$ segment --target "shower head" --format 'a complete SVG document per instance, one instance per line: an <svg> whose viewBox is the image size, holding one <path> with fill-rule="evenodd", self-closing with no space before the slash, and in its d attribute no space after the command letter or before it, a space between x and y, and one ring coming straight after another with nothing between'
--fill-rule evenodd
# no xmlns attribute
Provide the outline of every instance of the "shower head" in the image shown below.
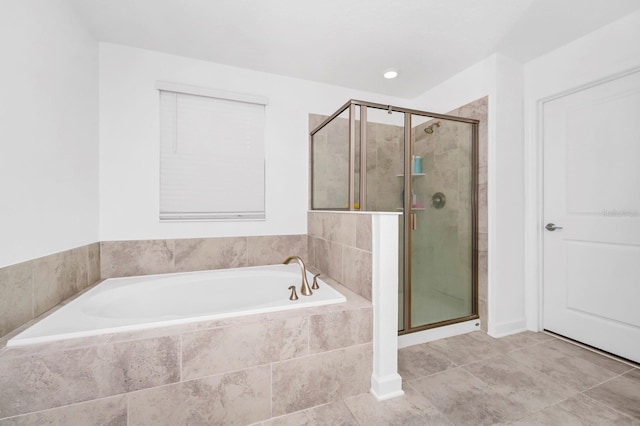
<svg viewBox="0 0 640 426"><path fill-rule="evenodd" d="M424 131L425 133L430 134L434 133L434 127L440 127L440 122L438 121L425 128Z"/></svg>

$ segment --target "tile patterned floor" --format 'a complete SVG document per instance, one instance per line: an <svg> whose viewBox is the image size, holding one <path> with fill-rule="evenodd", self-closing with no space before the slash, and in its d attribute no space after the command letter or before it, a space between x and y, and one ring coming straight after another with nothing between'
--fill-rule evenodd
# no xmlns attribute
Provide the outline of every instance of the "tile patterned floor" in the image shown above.
<svg viewBox="0 0 640 426"><path fill-rule="evenodd" d="M379 403L369 394L360 395L268 421L263 426L288 425L475 425L505 424L520 425L640 425L640 369L612 359L546 334L526 332L496 340L479 331L403 349L399 353L399 370L404 380L405 396Z"/></svg>

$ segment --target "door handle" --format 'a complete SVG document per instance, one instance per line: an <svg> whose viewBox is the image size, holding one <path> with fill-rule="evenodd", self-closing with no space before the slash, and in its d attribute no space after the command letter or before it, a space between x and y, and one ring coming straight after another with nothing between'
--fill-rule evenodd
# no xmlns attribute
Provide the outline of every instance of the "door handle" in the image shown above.
<svg viewBox="0 0 640 426"><path fill-rule="evenodd" d="M548 223L545 227L545 229L552 232L558 229L563 229L563 227L556 226L554 223Z"/></svg>
<svg viewBox="0 0 640 426"><path fill-rule="evenodd" d="M411 230L416 230L417 228L417 216L415 213L411 213L410 216L410 226Z"/></svg>

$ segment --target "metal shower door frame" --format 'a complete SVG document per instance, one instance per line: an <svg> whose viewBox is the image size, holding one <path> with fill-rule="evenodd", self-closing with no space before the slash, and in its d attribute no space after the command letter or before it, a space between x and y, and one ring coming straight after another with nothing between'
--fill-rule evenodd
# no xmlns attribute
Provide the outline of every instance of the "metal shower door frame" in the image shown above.
<svg viewBox="0 0 640 426"><path fill-rule="evenodd" d="M401 335L471 320L479 318L478 307L478 249L477 245L478 235L478 136L479 120L364 101L351 99L310 132L309 141L309 209L314 211L313 200L313 136L345 111L349 109L349 172L348 208L318 209L332 211L362 211L366 205L366 161L367 107L393 112L404 113L404 178L403 227L404 240L403 253L403 282L404 292L403 329L397 332ZM412 214L411 196L412 180L411 160L413 155L411 133L412 116L419 116L467 123L472 125L471 198L471 213L472 231L471 235L472 267L472 314L466 316L415 327L411 327L411 253L412 237L411 232ZM360 171L358 203L355 198L355 165L356 141L355 133L356 125L355 106L360 107Z"/></svg>

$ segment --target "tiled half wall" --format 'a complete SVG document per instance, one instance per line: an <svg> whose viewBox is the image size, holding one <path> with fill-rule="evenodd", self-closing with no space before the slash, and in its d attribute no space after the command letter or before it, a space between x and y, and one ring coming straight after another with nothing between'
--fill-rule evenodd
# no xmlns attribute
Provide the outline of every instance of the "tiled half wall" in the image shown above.
<svg viewBox="0 0 640 426"><path fill-rule="evenodd" d="M372 218L370 214L355 214L321 211L309 211L308 216L308 252L309 264L344 285L348 288L366 299L371 300L372 296L372 239L371 235L372 223Z"/></svg>
<svg viewBox="0 0 640 426"><path fill-rule="evenodd" d="M0 425L38 425L45 424L120 425L251 424L366 392L370 388L373 357L373 315L371 303L330 279L324 279L347 297L347 303L205 322L38 345L0 350Z"/></svg>

